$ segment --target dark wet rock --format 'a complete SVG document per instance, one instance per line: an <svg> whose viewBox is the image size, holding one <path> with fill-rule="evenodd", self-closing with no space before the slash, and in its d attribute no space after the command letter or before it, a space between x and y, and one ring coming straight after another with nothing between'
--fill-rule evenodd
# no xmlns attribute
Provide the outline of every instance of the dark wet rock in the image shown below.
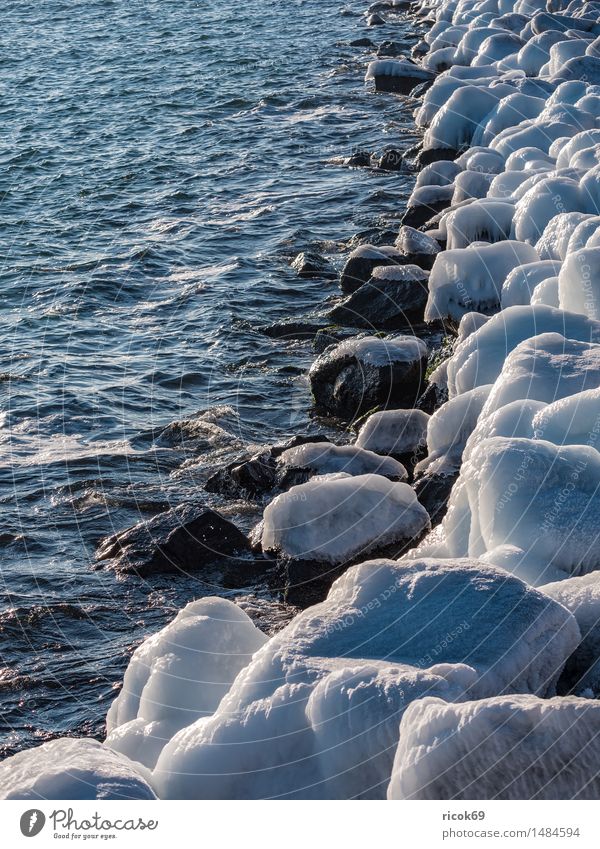
<svg viewBox="0 0 600 849"><path fill-rule="evenodd" d="M134 573L142 576L168 572L197 572L208 566L217 564L227 559L243 556L249 552L248 538L232 523L213 510L205 506L182 505L129 528L122 532L108 537L100 543L96 556L97 561L112 560L114 568L121 573Z"/></svg>
<svg viewBox="0 0 600 849"><path fill-rule="evenodd" d="M197 417L175 421L166 426L158 435L155 443L162 447L177 448L195 452L205 451L225 447L234 447L241 444L235 436L219 424L219 416L211 417L210 413L201 413ZM222 421L230 426L236 426L237 422L233 418Z"/></svg>
<svg viewBox="0 0 600 849"><path fill-rule="evenodd" d="M387 245L377 246L370 244L364 244L352 251L342 270L340 278L340 286L343 292L350 294L354 292L370 279L375 268L379 266L387 266L405 263L404 257L395 247Z"/></svg>
<svg viewBox="0 0 600 849"><path fill-rule="evenodd" d="M278 485L277 476L277 460L281 454L290 449L308 443L330 442L328 438L322 435L301 436L297 435L285 442L270 446L266 446L258 452L244 460L232 463L219 470L209 478L205 485L206 491L226 496L232 498L259 498L271 491Z"/></svg>
<svg viewBox="0 0 600 849"><path fill-rule="evenodd" d="M445 160L453 161L460 155L460 151L452 148L429 148L421 150L418 157L417 162L419 168L422 168L433 162Z"/></svg>
<svg viewBox="0 0 600 849"><path fill-rule="evenodd" d="M405 256L408 263L413 264L430 271L436 258L441 249L439 243L429 235L409 226L403 225L400 229L398 236L395 243L396 248Z"/></svg>
<svg viewBox="0 0 600 849"><path fill-rule="evenodd" d="M370 26L384 25L387 21L380 15L375 13L368 16L367 21L367 25Z"/></svg>
<svg viewBox="0 0 600 849"><path fill-rule="evenodd" d="M426 191L416 190L411 197L410 204L401 219L401 224L416 229L429 222L432 217L445 210L451 205L454 186L450 184L442 186L431 186L423 187Z"/></svg>
<svg viewBox="0 0 600 849"><path fill-rule="evenodd" d="M335 271L324 257L319 254L312 252L302 252L296 256L291 265L291 266L301 278L334 278L337 276Z"/></svg>
<svg viewBox="0 0 600 849"><path fill-rule="evenodd" d="M458 477L458 471L455 475L426 474L416 480L413 486L418 499L429 514L432 527L440 523L447 511L448 502L452 488Z"/></svg>
<svg viewBox="0 0 600 849"><path fill-rule="evenodd" d="M381 59L371 63L368 70L368 78L374 80L376 90L407 95L418 85L427 81L433 82L436 74L407 59Z"/></svg>
<svg viewBox="0 0 600 849"><path fill-rule="evenodd" d="M448 392L446 388L443 388L434 383L429 383L415 405L415 407L431 415L448 400Z"/></svg>
<svg viewBox="0 0 600 849"><path fill-rule="evenodd" d="M344 420L351 420L373 408L412 408L422 391L427 361L427 347L422 341L410 336L401 336L385 339L370 336L346 341L323 353L315 362L308 373L316 408Z"/></svg>
<svg viewBox="0 0 600 849"><path fill-rule="evenodd" d="M393 245L397 235L397 231L378 228L368 228L357 233L346 242L346 247L353 252L357 247L370 245L376 247Z"/></svg>
<svg viewBox="0 0 600 849"><path fill-rule="evenodd" d="M402 151L395 149L388 149L383 153L378 162L378 167L383 170L398 171L402 169L404 163Z"/></svg>
<svg viewBox="0 0 600 849"><path fill-rule="evenodd" d="M366 37L362 37L364 38L359 38L349 42L349 46L354 47L363 47L367 48L375 46L372 40Z"/></svg>
<svg viewBox="0 0 600 849"><path fill-rule="evenodd" d="M367 151L357 151L345 159L343 164L350 167L371 167L371 153Z"/></svg>
<svg viewBox="0 0 600 849"><path fill-rule="evenodd" d="M269 325L260 325L257 329L266 336L273 338L279 338L301 340L311 339L324 328L323 322L297 321L290 320Z"/></svg>
<svg viewBox="0 0 600 849"><path fill-rule="evenodd" d="M364 328L380 330L406 329L424 321L424 311L428 296L428 272L414 265L380 266L375 268L369 281L363 285L329 313L330 319L337 323Z"/></svg>
<svg viewBox="0 0 600 849"><path fill-rule="evenodd" d="M397 57L402 55L407 50L406 44L391 40L386 40L377 48L377 56L382 57Z"/></svg>
<svg viewBox="0 0 600 849"><path fill-rule="evenodd" d="M357 338L364 334L354 329L344 328L335 325L326 327L316 335L313 341L313 350L318 354L322 353L333 345L348 339Z"/></svg>

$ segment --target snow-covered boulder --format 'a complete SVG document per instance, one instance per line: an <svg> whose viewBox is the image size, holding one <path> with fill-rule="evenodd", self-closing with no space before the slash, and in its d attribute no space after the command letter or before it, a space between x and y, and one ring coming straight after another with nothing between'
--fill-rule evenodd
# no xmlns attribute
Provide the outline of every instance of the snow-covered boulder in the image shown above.
<svg viewBox="0 0 600 849"><path fill-rule="evenodd" d="M598 769L600 754L600 703L588 699L566 698L540 699L530 695L505 696L452 705L435 698L427 698L413 703L404 714L392 778L388 792L388 799L474 800L583 799L596 800L600 794L600 773Z"/></svg>
<svg viewBox="0 0 600 849"><path fill-rule="evenodd" d="M135 651L126 670L122 689L107 714L107 746L150 768L154 766L163 746L179 730L199 718L213 713L241 669L250 662L252 656L266 641L266 636L256 628L248 616L235 603L219 598L204 598L187 604L168 625L144 641Z"/></svg>
<svg viewBox="0 0 600 849"><path fill-rule="evenodd" d="M543 333L520 343L507 357L490 393L482 414L486 415L513 401L527 398L548 403L590 389L596 389L600 384L600 344L583 342L567 339L559 333Z"/></svg>
<svg viewBox="0 0 600 849"><path fill-rule="evenodd" d="M583 316L543 305L529 306L514 306L503 310L493 317L457 347L448 364L448 389L450 397L480 385L494 383L501 371L506 358L521 342L542 333L559 333L571 340L600 342L600 322L591 320Z"/></svg>
<svg viewBox="0 0 600 849"><path fill-rule="evenodd" d="M418 501L412 488L404 483L395 483L379 475L370 474L351 477L346 475L316 478L275 498L264 510L261 544L264 552L277 557L287 564L288 600L301 601L319 599L340 571L358 559L374 552L399 554L408 544L430 527L428 514Z"/></svg>
<svg viewBox="0 0 600 849"><path fill-rule="evenodd" d="M368 66L365 78L366 81L373 80L377 91L395 92L402 94L408 94L416 85L433 80L435 76L434 72L407 60L383 59L371 62Z"/></svg>
<svg viewBox="0 0 600 849"><path fill-rule="evenodd" d="M0 762L0 800L149 800L157 798L150 784L150 774L148 770L119 753L112 751L95 740L83 738L60 738L16 754Z"/></svg>
<svg viewBox="0 0 600 849"><path fill-rule="evenodd" d="M236 680L215 714L180 731L163 750L152 777L161 798L382 798L391 770L393 745L398 738L398 720L410 701L430 693L451 700L513 690L547 694L579 635L574 619L562 606L501 571L474 561L404 562L378 560L352 567L334 584L326 601L301 613L263 647Z"/></svg>
<svg viewBox="0 0 600 849"><path fill-rule="evenodd" d="M412 408L421 393L426 369L428 352L425 343L413 336L397 336L386 339L368 337L345 341L326 351L316 359L309 371L309 377L312 391L317 407L336 416L349 420L376 407L393 407Z"/></svg>
<svg viewBox="0 0 600 849"><path fill-rule="evenodd" d="M384 411L372 414L362 426L355 441L357 446L379 454L392 456L398 458L402 463L408 462L413 465L426 446L427 430L428 422L430 417L420 409Z"/></svg>
<svg viewBox="0 0 600 849"><path fill-rule="evenodd" d="M547 405L543 405L534 415L532 419L532 436L538 439L543 439L558 445L587 445L600 450L600 389L590 389L557 400Z"/></svg>
<svg viewBox="0 0 600 849"><path fill-rule="evenodd" d="M591 689L596 697L600 692L600 573L594 572L587 575L579 576L544 585L540 588L574 614L581 633L581 642L568 660L560 680L561 687L582 694Z"/></svg>
<svg viewBox="0 0 600 849"><path fill-rule="evenodd" d="M600 507L600 452L587 446L557 446L545 441L522 438L493 437L477 443L462 464L460 478L453 490L450 507L444 522L444 530L449 552L454 556L481 556L501 545L514 545L539 564L536 584L600 569L600 531L597 518Z"/></svg>
<svg viewBox="0 0 600 849"><path fill-rule="evenodd" d="M429 297L425 311L425 321L431 321L448 318L458 321L466 313L472 311L487 313L499 310L502 286L510 271L517 266L539 260L538 254L532 246L519 241L507 240L495 244L474 246L441 252L436 258L429 279Z"/></svg>
<svg viewBox="0 0 600 849"><path fill-rule="evenodd" d="M279 486L285 490L292 485L304 483L315 475L326 475L342 472L352 476L371 474L381 475L393 481L402 481L407 479L407 472L402 463L391 457L384 457L370 450L351 445L337 446L330 443L317 442L300 445L289 449L282 453L277 461L277 475Z"/></svg>
<svg viewBox="0 0 600 849"><path fill-rule="evenodd" d="M600 319L600 247L587 247L579 250L569 253L558 276L559 303L561 308L585 315L593 319Z"/></svg>

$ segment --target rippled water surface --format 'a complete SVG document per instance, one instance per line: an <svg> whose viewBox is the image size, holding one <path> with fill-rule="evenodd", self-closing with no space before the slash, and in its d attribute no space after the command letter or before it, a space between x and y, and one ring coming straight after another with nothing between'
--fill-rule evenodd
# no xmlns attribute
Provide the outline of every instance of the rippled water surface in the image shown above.
<svg viewBox="0 0 600 849"><path fill-rule="evenodd" d="M358 147L376 151L411 136L410 106L367 90L362 82L369 50L347 44L366 35L362 2L344 8L335 0L277 3L259 0L236 3L190 0L83 0L77 2L4 3L0 74L1 320L0 335L0 553L3 594L0 606L0 756L59 733L98 733L133 646L193 597L219 590L189 576L117 580L112 572L92 569L97 540L175 503L209 501L201 486L207 475L241 445L315 429L304 372L316 356L310 342L268 338L259 326L313 316L338 294L336 281L300 280L288 263L302 249L320 249L338 266L351 236L373 227L395 227L412 181L406 175L343 167L338 161ZM165 424L204 411L223 429L191 445L168 444L156 438ZM245 527L255 519L241 505L218 505ZM408 22L393 27L395 39L411 31ZM384 27L367 33L379 41L392 34Z"/></svg>

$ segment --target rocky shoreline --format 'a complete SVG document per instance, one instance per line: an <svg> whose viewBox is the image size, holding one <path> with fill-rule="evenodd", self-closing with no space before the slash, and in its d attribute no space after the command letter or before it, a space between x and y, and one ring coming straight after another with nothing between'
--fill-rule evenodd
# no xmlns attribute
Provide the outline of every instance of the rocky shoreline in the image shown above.
<svg viewBox="0 0 600 849"><path fill-rule="evenodd" d="M107 745L61 739L17 755L0 765L0 796L68 798L68 771L81 760L94 798L355 798L599 798L598 735L600 728L600 452L600 163L600 9L595 3L559 0L442 0L438 3L379 0L365 14L370 33L411 16L415 23L412 56L390 38L383 42L365 73L381 97L411 97L424 141L412 149L387 151L378 159L357 151L345 164L415 173L415 186L393 243L360 244L348 255L340 275L340 299L321 316L264 328L265 333L286 338L314 338L316 357L308 375L316 415L335 422L352 439L291 435L289 441L250 452L212 474L205 488L225 500L243 498L263 508L263 518L248 535L205 504L177 507L101 542L97 565L143 576L167 572L213 572L224 588L244 587L261 582L300 613L269 639L234 602L213 598L190 602L167 627L137 648L107 719ZM328 260L308 250L292 264L299 276L331 279ZM53 768L65 778L55 791L47 778Z"/></svg>

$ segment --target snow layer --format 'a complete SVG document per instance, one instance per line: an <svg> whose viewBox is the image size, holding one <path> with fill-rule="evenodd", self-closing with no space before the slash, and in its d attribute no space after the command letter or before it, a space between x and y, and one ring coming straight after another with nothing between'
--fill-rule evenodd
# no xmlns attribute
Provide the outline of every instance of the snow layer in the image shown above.
<svg viewBox="0 0 600 849"><path fill-rule="evenodd" d="M458 320L469 311L487 312L499 309L502 285L511 270L519 265L539 260L538 254L532 246L516 241L508 240L494 244L445 251L437 255L429 279L429 296L425 311L425 321L448 318Z"/></svg>
<svg viewBox="0 0 600 849"><path fill-rule="evenodd" d="M0 799L7 800L148 800L157 798L149 782L150 773L139 764L135 764L123 755L113 751L94 740L82 738L59 738L7 758L0 765Z"/></svg>
<svg viewBox="0 0 600 849"><path fill-rule="evenodd" d="M190 603L179 612L174 620L157 633L146 639L134 652L125 674L123 688L108 712L106 745L149 767L153 768L163 746L177 731L201 717L212 714L242 668L250 662L252 656L266 641L266 636L256 628L248 616L233 602L217 598L204 598Z"/></svg>
<svg viewBox="0 0 600 849"><path fill-rule="evenodd" d="M475 561L404 561L376 560L351 568L334 584L326 601L303 612L264 646L240 675L212 718L200 720L177 734L164 749L152 777L161 798L382 798L389 780L401 713L412 700L430 694L453 700L507 691L550 693L564 662L577 643L579 633L573 616L561 605L500 570Z"/></svg>
<svg viewBox="0 0 600 849"><path fill-rule="evenodd" d="M475 426L492 387L488 385L475 388L456 397L441 406L430 418L427 433L428 456L415 467L415 474L429 473L451 475L459 470L464 447Z"/></svg>
<svg viewBox="0 0 600 849"><path fill-rule="evenodd" d="M510 307L492 317L479 329L458 345L448 365L448 388L450 397L478 386L495 382L508 355L522 342L538 334L551 332L560 333L572 340L600 342L600 322L591 320L586 317L543 305Z"/></svg>
<svg viewBox="0 0 600 849"><path fill-rule="evenodd" d="M596 520L600 509L600 453L588 446L557 446L543 440L494 437L477 442L463 462L460 477L452 492L451 506L444 520L443 528L450 554L454 556L481 556L499 546L514 545L540 565L540 573L534 583L543 583L544 569L561 571L564 577L591 572L600 568L600 529ZM545 581L554 580L555 572L549 571Z"/></svg>
<svg viewBox="0 0 600 849"><path fill-rule="evenodd" d="M565 670L568 686L581 694L590 688L596 695L600 690L600 573L595 572L587 575L575 577L544 585L541 589L572 612L576 619L581 633L581 642L569 659Z"/></svg>
<svg viewBox="0 0 600 849"><path fill-rule="evenodd" d="M413 454L426 445L429 416L424 412L418 409L411 410L396 410L379 412L372 414L361 428L356 440L356 445L361 448L384 455L396 455Z"/></svg>
<svg viewBox="0 0 600 849"><path fill-rule="evenodd" d="M342 477L335 479L313 479L276 497L264 511L262 542L263 550L290 559L316 560L326 563L341 563L380 547L417 536L430 525L427 511L418 502L412 488L404 483L395 483L379 475L367 474L354 477Z"/></svg>
<svg viewBox="0 0 600 849"><path fill-rule="evenodd" d="M588 699L566 698L540 699L530 695L500 697L451 705L435 697L419 700L409 707L402 720L400 740L388 794L388 799L486 799L597 799L600 794L600 772L597 765L600 754L600 704Z"/></svg>
<svg viewBox="0 0 600 849"><path fill-rule="evenodd" d="M317 475L321 475L342 472L355 476L370 474L381 475L393 480L403 480L407 479L407 472L402 463L390 457L384 457L380 456L372 450L367 450L361 445L353 445L337 446L330 443L320 442L318 443L307 443L284 451L278 459L278 465L291 469L305 469ZM403 411L409 413L414 411Z"/></svg>

